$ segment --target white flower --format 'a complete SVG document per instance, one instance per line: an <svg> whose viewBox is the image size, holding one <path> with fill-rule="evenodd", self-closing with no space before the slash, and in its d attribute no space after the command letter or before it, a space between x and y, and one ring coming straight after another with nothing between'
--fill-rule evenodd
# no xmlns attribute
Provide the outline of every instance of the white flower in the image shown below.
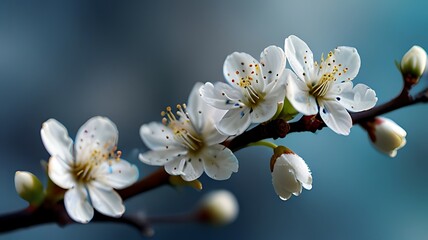
<svg viewBox="0 0 428 240"><path fill-rule="evenodd" d="M427 54L424 49L420 47L415 45L404 55L401 61L400 67L403 74L404 75L410 75L419 78L424 72L426 66L427 60Z"/></svg>
<svg viewBox="0 0 428 240"><path fill-rule="evenodd" d="M277 110L277 104L284 100L285 78L282 73L285 67L286 61L284 53L281 48L274 46L269 46L261 54L260 63L248 54L235 52L226 58L223 68L223 72L226 79L229 84L219 82L214 85L208 82L200 90L203 99L209 104L220 109L228 110L217 126L219 131L227 135L238 135L245 131L252 123L261 123L269 120L273 117Z"/></svg>
<svg viewBox="0 0 428 240"><path fill-rule="evenodd" d="M84 124L78 131L73 150L73 142L69 136L65 127L60 123L54 119L50 119L44 123L41 130L41 134L44 145L47 150L51 155L48 165L48 173L51 180L61 188L68 189L64 196L64 204L68 214L72 219L78 222L85 223L89 222L92 218L94 214L93 207L99 212L105 215L113 217L119 217L124 213L125 209L121 197L114 189L122 189L134 183L138 178L138 169L133 165L124 160L120 159L120 151L116 152L118 137L118 132L116 126L109 119L102 117L93 117Z"/></svg>
<svg viewBox="0 0 428 240"><path fill-rule="evenodd" d="M297 75L292 74L287 84L286 95L294 108L305 115L314 115L319 112L322 119L328 127L339 134L348 135L352 126L352 120L350 115L347 110L354 112L364 111L373 107L377 103L377 98L375 92L364 84L357 84L353 89L353 84L351 80L357 75L360 67L360 58L356 49L351 47L339 47L329 52L326 59L321 58L321 63L314 62L312 53L307 44L297 37L292 35L285 39L285 52L291 67Z"/></svg>
<svg viewBox="0 0 428 240"><path fill-rule="evenodd" d="M271 162L272 182L276 193L282 200L286 200L290 198L292 194L296 196L300 195L302 191L302 186L309 191L312 187L312 178L311 173L307 165L303 159L289 149L281 146L275 149L275 153L273 157Z"/></svg>
<svg viewBox="0 0 428 240"><path fill-rule="evenodd" d="M207 105L200 96L199 91L202 83L197 83L192 90L190 94L187 107L185 104L177 106L177 117L172 111L171 107L167 107L166 112L162 112L163 120L163 124L156 122L142 125L140 132L143 142L152 150L139 155L140 160L147 164L151 165L164 166L167 173L174 175L180 175L185 181L191 181L200 177L204 171L210 177L217 180L224 180L230 178L231 174L238 171L238 162L232 151L221 144L227 137L220 134L214 126L217 121L223 116L224 112Z"/></svg>
<svg viewBox="0 0 428 240"><path fill-rule="evenodd" d="M364 127L368 131L371 141L376 148L381 152L385 153L391 157L395 157L397 154L397 150L398 150L405 146L406 142L406 138L405 138L407 134L405 130L398 125L393 121L387 118L381 117L376 117L372 122L368 122Z"/></svg>
<svg viewBox="0 0 428 240"><path fill-rule="evenodd" d="M217 190L209 193L204 196L200 203L199 210L200 217L202 221L207 221L212 224L217 225L223 225L228 224L232 222L237 218L239 210L239 206L238 202L235 197L232 193L226 190Z"/></svg>

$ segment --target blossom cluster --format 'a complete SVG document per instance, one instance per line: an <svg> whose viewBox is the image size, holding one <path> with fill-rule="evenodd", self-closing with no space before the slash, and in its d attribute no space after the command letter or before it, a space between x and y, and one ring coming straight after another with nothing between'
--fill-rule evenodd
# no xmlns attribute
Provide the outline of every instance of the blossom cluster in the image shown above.
<svg viewBox="0 0 428 240"><path fill-rule="evenodd" d="M226 57L223 67L223 71L226 82L216 82L196 83L190 93L187 103L176 105L176 110L169 106L161 114L162 118L161 122L153 122L141 125L140 135L144 143L150 150L139 155L139 159L145 164L163 167L168 174L181 177L185 181L195 181L205 172L208 177L217 180L225 180L238 171L238 160L231 149L224 143L233 139L259 124L265 123L276 119L291 121L297 116L302 115L316 117L337 134L348 135L353 124L350 112L361 112L374 107L377 101L375 91L361 83L354 85L353 80L358 74L361 63L360 56L354 47L340 46L328 52L326 56L322 55L319 62L314 60L313 53L304 41L293 35L285 39L284 49L277 46L270 46L264 49L257 60L247 53L235 52ZM102 214L113 217L120 217L125 211L121 196L116 191L130 186L138 180L138 170L136 166L123 159L117 149L118 131L114 123L106 117L93 117L78 130L75 142L70 138L66 129L61 123L53 119L46 121L42 126L41 135L45 148L51 154L47 169L50 180L63 191L64 204L70 218L78 222L87 223L94 217L94 209ZM286 200L293 195L298 196L304 188L308 190L312 189L312 177L310 169L302 158L287 147L261 141L252 144L272 147L273 151L270 166L274 190L281 199ZM393 157L405 143L406 132L390 120L383 118L378 118L362 126L368 131L370 138L379 150ZM36 198L38 203L43 196L40 182L31 174L20 172L16 174L15 182L18 193L30 202Z"/></svg>
<svg viewBox="0 0 428 240"><path fill-rule="evenodd" d="M230 139L240 135L253 126L278 118L291 119L286 113L294 112L309 116L318 114L326 125L338 134L348 135L352 126L352 120L348 111L359 112L372 108L377 102L375 91L363 84L353 85L352 80L357 76L360 66L360 58L356 49L351 47L338 47L328 53L327 57L318 62L314 61L312 52L304 41L295 36L289 36L285 41L284 50L276 46L270 46L264 49L258 61L247 53L234 52L225 59L223 71L226 82L196 84L189 96L188 105L177 105L177 114L173 113L169 106L163 114L162 124L154 122L142 126L140 132L143 141L152 150L140 155L140 160L149 165L165 166L165 170L172 175L180 175L184 179L190 181L200 177L204 171L210 177L217 180L227 179L238 170L238 162L231 150L221 144L226 138ZM280 198L286 200L293 194L298 196L303 188L312 189L312 179L310 171L303 159L287 148L274 146L275 154L271 161L272 181L276 192ZM287 59L292 69L287 68ZM285 101L292 103L286 106Z"/></svg>

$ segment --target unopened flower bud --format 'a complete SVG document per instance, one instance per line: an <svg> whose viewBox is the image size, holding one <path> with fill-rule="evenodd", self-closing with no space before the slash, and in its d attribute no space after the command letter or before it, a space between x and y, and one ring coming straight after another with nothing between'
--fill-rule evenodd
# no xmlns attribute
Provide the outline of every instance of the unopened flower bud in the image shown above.
<svg viewBox="0 0 428 240"><path fill-rule="evenodd" d="M28 202L32 205L38 205L43 200L44 196L43 186L39 179L33 174L29 172L23 171L17 171L15 174L15 186L16 190L20 197L27 201Z"/></svg>
<svg viewBox="0 0 428 240"><path fill-rule="evenodd" d="M237 218L239 210L238 202L235 197L231 192L224 190L216 190L205 195L200 203L199 210L199 219L202 221L207 222L214 225L224 225L228 224L232 222Z"/></svg>
<svg viewBox="0 0 428 240"><path fill-rule="evenodd" d="M308 190L312 189L312 178L310 170L304 160L299 156L289 149L283 146L279 146L274 150L274 154L271 159L271 163L272 181L275 191L279 197L283 200L287 200L293 195L298 196L302 191L302 187Z"/></svg>
<svg viewBox="0 0 428 240"><path fill-rule="evenodd" d="M393 121L387 118L381 117L376 117L373 121L367 122L364 126L368 133L372 143L379 151L388 155L391 157L395 157L397 154L397 150L405 146L406 142L406 138L405 138L407 134L405 130L398 125Z"/></svg>
<svg viewBox="0 0 428 240"><path fill-rule="evenodd" d="M427 61L427 54L424 49L420 47L415 45L404 55L401 61L400 68L401 71L405 81L411 84L416 84L419 80L425 70L426 65Z"/></svg>

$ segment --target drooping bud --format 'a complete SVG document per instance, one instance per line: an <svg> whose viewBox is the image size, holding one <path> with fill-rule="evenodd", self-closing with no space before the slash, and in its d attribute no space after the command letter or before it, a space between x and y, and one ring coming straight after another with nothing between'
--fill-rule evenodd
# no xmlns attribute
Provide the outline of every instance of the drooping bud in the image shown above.
<svg viewBox="0 0 428 240"><path fill-rule="evenodd" d="M400 68L401 71L405 82L411 85L413 85L417 83L422 75L424 73L427 61L427 54L424 49L420 47L415 45L404 55L401 61Z"/></svg>
<svg viewBox="0 0 428 240"><path fill-rule="evenodd" d="M274 154L271 159L271 163L272 181L275 191L279 197L283 200L287 200L293 195L298 196L302 191L302 187L308 190L312 189L312 178L310 170L305 162L301 157L296 154L291 150L283 146L280 146L274 149Z"/></svg>
<svg viewBox="0 0 428 240"><path fill-rule="evenodd" d="M42 184L38 178L33 174L29 172L23 171L17 171L15 174L15 186L16 190L20 197L30 203L30 205L39 205L42 201L44 197L43 185Z"/></svg>
<svg viewBox="0 0 428 240"><path fill-rule="evenodd" d="M406 142L406 138L405 138L407 134L405 130L398 125L393 121L387 118L381 117L377 117L372 121L368 122L362 126L367 130L371 141L376 148L381 152L386 154L391 157L395 157L397 154L397 150L405 146Z"/></svg>
<svg viewBox="0 0 428 240"><path fill-rule="evenodd" d="M232 222L237 218L239 210L239 206L238 202L235 197L232 193L226 190L217 190L209 193L204 196L201 201L199 207L199 220L215 225L224 225L228 224Z"/></svg>

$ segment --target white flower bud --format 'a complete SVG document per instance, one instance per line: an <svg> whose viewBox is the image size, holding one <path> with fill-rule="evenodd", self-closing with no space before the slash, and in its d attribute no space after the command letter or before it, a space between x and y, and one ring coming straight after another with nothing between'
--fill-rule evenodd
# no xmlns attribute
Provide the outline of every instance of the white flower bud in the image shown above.
<svg viewBox="0 0 428 240"><path fill-rule="evenodd" d="M312 178L310 170L304 160L299 156L286 147L280 146L275 149L275 153L272 157L271 162L272 182L276 193L282 200L287 200L293 195L298 196L302 191L302 186L309 191L312 187Z"/></svg>
<svg viewBox="0 0 428 240"><path fill-rule="evenodd" d="M417 78L416 83L425 70L427 59L427 54L424 49L420 47L415 45L404 55L401 61L401 65L400 66L403 76L410 76L414 78Z"/></svg>
<svg viewBox="0 0 428 240"><path fill-rule="evenodd" d="M27 201L31 204L40 204L43 199L44 195L43 186L39 179L33 174L29 172L23 171L17 171L15 174L15 186L16 190L20 197Z"/></svg>
<svg viewBox="0 0 428 240"><path fill-rule="evenodd" d="M397 150L405 146L406 142L406 138L405 138L407 134L405 130L398 125L393 121L387 118L381 117L377 117L372 123L368 123L369 125L368 131L370 139L376 148L380 151L390 156L391 157L395 157L397 154Z"/></svg>
<svg viewBox="0 0 428 240"><path fill-rule="evenodd" d="M238 202L235 197L231 192L224 190L217 190L209 193L204 196L200 203L199 210L200 216L200 220L208 222L215 225L223 225L228 224L232 222L237 218L239 210Z"/></svg>

